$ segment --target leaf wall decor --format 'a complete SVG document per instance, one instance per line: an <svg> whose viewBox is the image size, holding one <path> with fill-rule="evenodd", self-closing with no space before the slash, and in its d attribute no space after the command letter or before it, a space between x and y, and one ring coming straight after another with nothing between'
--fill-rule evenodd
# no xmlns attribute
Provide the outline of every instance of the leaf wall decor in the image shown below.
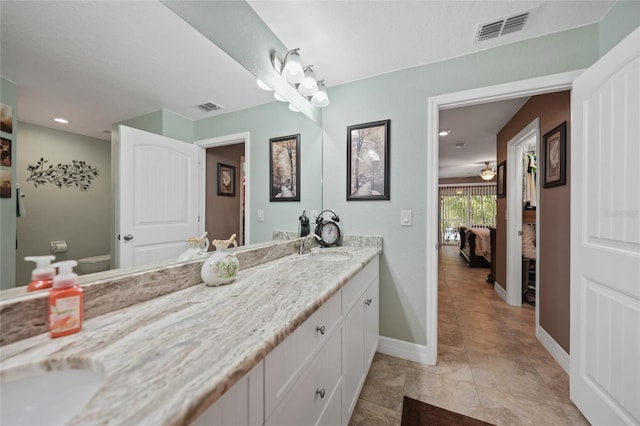
<svg viewBox="0 0 640 426"><path fill-rule="evenodd" d="M87 191L90 187L93 180L99 176L99 170L83 161L78 160L74 160L70 163L60 163L56 166L50 165L47 166L48 161L41 157L37 163L28 165L27 170L31 173L27 180L33 182L35 187L47 183L51 183L55 185L59 188L66 187L75 187L83 191Z"/></svg>

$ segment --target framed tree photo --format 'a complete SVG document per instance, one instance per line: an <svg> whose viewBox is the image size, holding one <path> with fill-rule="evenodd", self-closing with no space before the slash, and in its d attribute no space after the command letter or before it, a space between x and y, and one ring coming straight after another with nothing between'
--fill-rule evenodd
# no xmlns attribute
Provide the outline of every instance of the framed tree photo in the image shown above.
<svg viewBox="0 0 640 426"><path fill-rule="evenodd" d="M544 188L566 185L566 120L558 126L543 136L543 152L544 156L543 183Z"/></svg>
<svg viewBox="0 0 640 426"><path fill-rule="evenodd" d="M270 201L300 201L300 134L280 137L270 139Z"/></svg>
<svg viewBox="0 0 640 426"><path fill-rule="evenodd" d="M217 195L222 196L226 196L235 197L235 166L228 165L221 163L217 163Z"/></svg>
<svg viewBox="0 0 640 426"><path fill-rule="evenodd" d="M374 122L348 126L347 131L347 201L364 200L390 200L390 120L383 120Z"/></svg>

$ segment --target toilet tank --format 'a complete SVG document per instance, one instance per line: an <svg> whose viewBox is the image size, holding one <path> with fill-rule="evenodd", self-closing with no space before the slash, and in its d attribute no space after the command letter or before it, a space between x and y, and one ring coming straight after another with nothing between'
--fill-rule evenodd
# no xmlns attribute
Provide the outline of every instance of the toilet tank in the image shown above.
<svg viewBox="0 0 640 426"><path fill-rule="evenodd" d="M79 259L76 271L80 275L81 275L103 271L110 269L110 260L111 258L109 254L101 255L83 258Z"/></svg>

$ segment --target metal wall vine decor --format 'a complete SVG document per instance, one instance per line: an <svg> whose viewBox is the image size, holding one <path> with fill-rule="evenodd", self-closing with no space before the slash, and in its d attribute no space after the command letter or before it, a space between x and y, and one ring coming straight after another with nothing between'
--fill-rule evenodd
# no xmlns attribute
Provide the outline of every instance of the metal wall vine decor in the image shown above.
<svg viewBox="0 0 640 426"><path fill-rule="evenodd" d="M83 191L87 191L90 187L93 180L99 176L99 170L83 161L75 160L68 164L58 163L56 166L52 165L46 166L47 160L41 157L37 163L28 165L27 170L32 174L25 180L33 182L35 187L49 183L56 185L58 188L67 187L75 187Z"/></svg>

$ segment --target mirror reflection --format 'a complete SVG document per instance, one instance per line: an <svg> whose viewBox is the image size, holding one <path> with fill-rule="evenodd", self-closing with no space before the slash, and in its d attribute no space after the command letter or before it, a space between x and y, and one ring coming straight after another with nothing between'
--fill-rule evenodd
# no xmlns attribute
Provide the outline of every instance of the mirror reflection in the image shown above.
<svg viewBox="0 0 640 426"><path fill-rule="evenodd" d="M137 34L123 35L126 25L115 25L127 17L128 22L138 16L140 27L155 22L165 27L145 39L157 37L161 31L163 40L172 37L168 32L175 23L161 4L135 5L100 5L101 10L87 10L75 2L38 2L34 5L2 2L2 78L15 83L17 92L14 141L15 155L13 164L14 182L24 196L15 221L17 241L14 285L23 286L29 282L35 263L23 261L25 256L54 255L57 260L79 259L78 271L84 282L126 272L103 270L124 265L118 246L129 231L119 229L119 189L130 185L120 177L118 124L175 139L181 143L200 144L205 165L197 171L200 187L189 194L204 213L193 231L180 235L166 257L145 259L143 255L127 265L138 269L174 262L190 245L187 238L200 238L205 231L208 239L225 238L236 232L239 244L255 244L271 240L278 231L297 231L299 215L303 212L321 211L322 133L320 128L305 116L291 112L284 103L272 101L272 95L257 89L254 76L236 63L230 72L215 71L216 87L232 88L231 97L223 104L230 107L216 112L190 111L203 97L194 98L183 110L167 103L152 102L146 109L131 110L129 106L139 101L132 95L143 96L131 87L156 78L139 56L131 55L125 63L121 55L110 58L121 70L142 69L148 71L133 82L120 75L98 72L92 83L122 95L120 109L128 114L109 119L99 130L87 131L79 121L63 127L53 122L53 115L71 111L70 100L89 117L105 113L104 105L113 101L112 97L90 97L92 92L79 82L50 81L57 68L69 69L82 63L60 64L59 59L70 54L64 49L85 48L80 54L84 62L92 62L91 49L97 50L101 63L110 60L103 55L124 47L121 40L142 40ZM300 201L275 203L269 202L269 139L300 133ZM84 191L77 187L72 174L62 180L37 180L51 166L71 164L74 159L97 169L98 175ZM67 44L45 56L38 50L31 53L22 41L18 50L10 45L17 40L29 39L36 46L60 33L63 27L66 39L93 41L100 31L100 43L92 46ZM156 91L165 92L165 86L177 86L180 91L208 94L207 99L216 97L210 77L198 79L186 74L164 82ZM203 38L189 43L194 53L182 46L183 63L198 65L204 49L218 49L210 41ZM171 193L166 169L151 166L145 174L147 178L165 183L166 195ZM41 73L33 71L22 86L19 71L35 64ZM57 103L44 105L45 98L38 98L38 92L57 93ZM158 197L146 199L147 192L134 197L137 203L155 204ZM157 157L137 158L141 164L157 164ZM41 25L45 20L50 23L52 16L60 16L59 25ZM178 194L168 199L169 204L178 205L183 198ZM108 23L92 30L91 23L99 18ZM216 64L217 68L229 68L229 57ZM220 168L227 169L226 179L219 186ZM119 8L116 18L106 12L111 7ZM3 270L3 289L11 287ZM2 212L2 227L10 219ZM65 90L51 90L57 85ZM39 73L41 83L35 85ZM71 11L71 17L62 18Z"/></svg>

